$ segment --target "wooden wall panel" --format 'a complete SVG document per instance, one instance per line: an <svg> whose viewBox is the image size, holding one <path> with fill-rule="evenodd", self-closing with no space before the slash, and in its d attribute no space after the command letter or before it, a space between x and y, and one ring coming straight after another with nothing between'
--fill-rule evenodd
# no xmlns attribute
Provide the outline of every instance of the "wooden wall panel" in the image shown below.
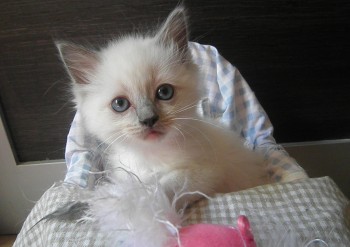
<svg viewBox="0 0 350 247"><path fill-rule="evenodd" d="M281 0L249 1L245 0L227 1L192 0L186 2L191 17L191 40L216 46L224 57L236 65L247 80L270 117L275 127L275 136L278 142L294 142L346 138L350 138L350 103L349 96L350 88L349 73L350 67L348 62L350 41L348 37L350 23L349 14L349 2L345 0L328 1L324 0ZM100 44L127 31L135 31L151 27L162 21L179 1L150 0L146 1L90 0L17 0L13 1L3 0L0 4L0 102L19 161L26 161L63 158L65 140L74 111L69 102L67 78L59 61L53 40L62 39Z"/></svg>

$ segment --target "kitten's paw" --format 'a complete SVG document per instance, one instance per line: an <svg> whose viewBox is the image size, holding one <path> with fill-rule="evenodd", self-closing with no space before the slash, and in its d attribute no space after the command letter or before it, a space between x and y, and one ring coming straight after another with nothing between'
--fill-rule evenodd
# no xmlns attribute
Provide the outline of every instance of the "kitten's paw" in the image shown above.
<svg viewBox="0 0 350 247"><path fill-rule="evenodd" d="M209 196L213 194L213 190L209 189L208 185L212 183L208 180L204 184L202 180L198 180L198 173L195 177L189 169L178 169L171 172L164 174L160 179L160 184L162 188L165 192L170 200L176 204L176 209L182 209L205 196Z"/></svg>

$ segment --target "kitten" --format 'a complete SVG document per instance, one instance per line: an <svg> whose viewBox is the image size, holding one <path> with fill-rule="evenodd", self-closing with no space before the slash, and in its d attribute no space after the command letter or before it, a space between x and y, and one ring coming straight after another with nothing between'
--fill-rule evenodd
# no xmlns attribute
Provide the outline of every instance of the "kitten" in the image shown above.
<svg viewBox="0 0 350 247"><path fill-rule="evenodd" d="M112 171L111 176L122 182L126 175L119 167L137 174L141 181L147 182L157 178L171 199L176 191L198 191L210 195L216 192L222 193L240 190L268 183L267 175L262 158L244 148L240 139L233 133L211 120L202 117L198 109L204 96L198 67L193 63L188 45L187 19L185 11L182 7L177 7L168 17L166 21L153 36L130 35L111 42L105 47L98 51L63 42L57 43L61 57L73 82L73 93L77 109L81 115L87 131L106 144L107 168ZM197 196L189 196L185 199L192 202Z"/></svg>

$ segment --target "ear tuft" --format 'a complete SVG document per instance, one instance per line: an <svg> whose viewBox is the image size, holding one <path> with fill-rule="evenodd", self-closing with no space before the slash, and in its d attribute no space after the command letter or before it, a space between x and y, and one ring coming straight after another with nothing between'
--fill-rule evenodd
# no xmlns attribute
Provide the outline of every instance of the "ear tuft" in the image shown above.
<svg viewBox="0 0 350 247"><path fill-rule="evenodd" d="M172 11L156 35L160 42L169 43L173 42L177 45L180 52L186 53L188 48L188 20L186 10L183 6L178 6Z"/></svg>
<svg viewBox="0 0 350 247"><path fill-rule="evenodd" d="M59 51L61 59L63 62L68 73L73 81L78 84L88 84L98 62L98 58L97 53L93 51L78 45L73 44L68 42L56 41L55 43L57 48Z"/></svg>

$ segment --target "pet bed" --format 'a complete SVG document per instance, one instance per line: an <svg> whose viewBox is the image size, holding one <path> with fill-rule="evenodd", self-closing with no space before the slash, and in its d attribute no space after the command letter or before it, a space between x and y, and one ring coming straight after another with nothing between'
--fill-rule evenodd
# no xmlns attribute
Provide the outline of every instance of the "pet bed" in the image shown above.
<svg viewBox="0 0 350 247"><path fill-rule="evenodd" d="M203 222L230 225L234 225L238 216L243 214L249 218L256 241L259 246L350 246L349 216L346 212L349 208L349 201L328 176L321 178L311 178L285 183L271 184L233 193L217 195L210 200L204 199L198 202L186 211L187 218L183 225ZM39 221L44 217L68 202L75 200L77 195L74 191L74 186L65 183L51 187L37 203L28 217L15 242L14 246L105 246L107 236L100 232L92 223L80 221L73 219L58 220L54 219ZM309 240L320 239L319 245L306 245ZM122 230L115 234L123 234Z"/></svg>

